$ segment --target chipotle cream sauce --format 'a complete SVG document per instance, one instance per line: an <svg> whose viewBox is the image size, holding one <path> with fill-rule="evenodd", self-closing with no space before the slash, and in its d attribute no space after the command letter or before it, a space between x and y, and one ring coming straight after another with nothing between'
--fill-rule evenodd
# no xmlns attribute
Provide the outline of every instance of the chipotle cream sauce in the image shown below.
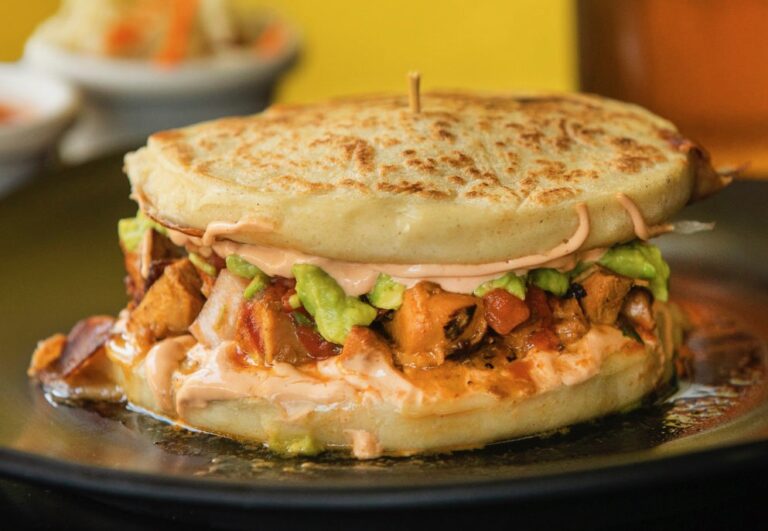
<svg viewBox="0 0 768 531"><path fill-rule="evenodd" d="M163 411L174 411L174 406L171 393L171 378L196 342L192 336L187 335L166 339L154 345L148 352L144 362L144 367L147 383L154 396L156 402Z"/></svg>
<svg viewBox="0 0 768 531"><path fill-rule="evenodd" d="M511 363L525 365L525 370L513 372L528 374L526 383L510 378L507 372L468 368L467 378L475 383L465 385L460 392L453 388L446 388L438 382L428 382L429 374L425 374L416 380L411 380L393 366L388 350L361 349L313 364L296 367L282 362L270 367L245 367L235 361L236 344L228 340L213 349L195 343L185 354L198 368L188 375L178 371L185 338L177 338L176 343L162 343L156 346L165 351L149 355L144 365L145 374L157 404L171 406L165 411L174 412L181 421L187 420L192 410L204 408L212 402L243 399L262 399L278 407L284 420L289 422L298 421L313 412L344 408L363 403L384 403L409 416L448 414L475 408L481 402L487 407L501 398L497 391L501 387L518 386L531 387L536 395L564 386L576 385L598 374L606 356L619 351L645 356L645 347L624 336L617 328L596 324L583 338L569 346L565 351L532 351L523 359ZM371 441L358 441L361 453L374 449ZM154 358L164 358L162 362L149 361ZM652 343L655 349L664 346Z"/></svg>
<svg viewBox="0 0 768 531"><path fill-rule="evenodd" d="M241 220L236 223L220 222L213 222L208 225L201 239L202 245L209 247L218 239L223 236L236 235L245 232L251 233L254 232L271 232L276 226L273 220L266 219L262 219L254 217L249 217Z"/></svg>
<svg viewBox="0 0 768 531"><path fill-rule="evenodd" d="M615 195L621 206L627 211L631 219L636 236L641 240L646 241L655 236L674 230L673 224L661 224L652 226L648 226L641 212L635 203L625 194L620 192Z"/></svg>
<svg viewBox="0 0 768 531"><path fill-rule="evenodd" d="M579 224L570 238L545 253L530 255L510 260L483 264L382 264L338 261L287 249L240 243L227 239L218 239L223 236L235 236L243 233L269 231L271 226L268 222L257 219L245 219L235 223L217 222L210 224L201 238L191 236L169 229L169 236L175 244L186 247L204 256L210 256L213 251L223 259L232 254L239 255L271 276L292 277L291 269L294 264L305 263L316 265L332 276L348 295L357 296L370 292L380 272L386 274L407 287L411 287L421 281L434 282L449 292L470 293L481 284L511 271L521 274L533 268L546 267L566 271L572 269L581 261L597 261L607 249L599 248L583 252L578 251L590 234L590 221L588 208L583 202L575 206ZM630 216L636 236L643 240L673 230L672 224L648 226L638 207L626 194L618 193L615 197Z"/></svg>
<svg viewBox="0 0 768 531"><path fill-rule="evenodd" d="M570 238L545 253L526 256L510 260L484 264L377 264L339 261L305 254L297 251L250 244L243 244L228 240L217 241L215 237L222 235L233 236L239 232L260 231L266 230L259 220L253 228L247 220L233 224L216 223L211 225L202 238L194 237L169 229L169 236L175 244L185 246L205 256L210 255L210 250L222 257L238 254L270 276L292 277L291 268L295 263L309 263L320 267L338 282L347 294L355 296L369 292L373 287L380 272L389 275L396 281L410 287L423 280L435 282L448 291L463 293L470 293L479 285L509 271L521 273L536 267L550 267L563 270L571 269L583 256L577 252L589 235L590 221L587 206L581 202L575 207L578 218L578 226ZM592 250L589 256L594 256L596 250Z"/></svg>
<svg viewBox="0 0 768 531"><path fill-rule="evenodd" d="M349 438L351 442L352 454L358 459L374 459L382 455L383 449L379 441L374 434L366 430L352 429L346 429L345 433Z"/></svg>

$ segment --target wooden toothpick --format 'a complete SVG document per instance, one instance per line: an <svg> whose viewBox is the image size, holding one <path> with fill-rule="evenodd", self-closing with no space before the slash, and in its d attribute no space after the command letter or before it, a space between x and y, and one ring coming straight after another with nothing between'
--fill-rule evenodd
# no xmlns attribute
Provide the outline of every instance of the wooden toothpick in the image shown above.
<svg viewBox="0 0 768 531"><path fill-rule="evenodd" d="M419 113L421 109L420 98L420 74L414 71L408 74L409 82L409 100L411 113Z"/></svg>

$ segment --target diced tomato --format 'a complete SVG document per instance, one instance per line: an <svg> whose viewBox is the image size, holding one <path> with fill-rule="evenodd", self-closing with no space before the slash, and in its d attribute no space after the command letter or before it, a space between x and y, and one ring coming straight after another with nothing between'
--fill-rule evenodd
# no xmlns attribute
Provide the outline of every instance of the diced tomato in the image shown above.
<svg viewBox="0 0 768 531"><path fill-rule="evenodd" d="M333 343L326 341L311 325L297 325L296 332L299 340L306 349L308 353L313 359L318 360L326 359L338 355L341 351L341 347Z"/></svg>
<svg viewBox="0 0 768 531"><path fill-rule="evenodd" d="M553 323L553 319L552 312L548 303L546 292L535 286L529 286L526 295L526 299L525 301L531 312L531 317L533 321L537 321L540 326L547 328L551 327Z"/></svg>
<svg viewBox="0 0 768 531"><path fill-rule="evenodd" d="M295 279L282 277L274 277L272 284L281 290L295 290L296 283Z"/></svg>
<svg viewBox="0 0 768 531"><path fill-rule="evenodd" d="M268 300L273 300L280 301L282 311L289 314L296 312L300 313L309 319L312 319L311 315L302 307L295 309L290 305L289 299L296 294L295 285L295 280L280 277L276 277L272 282L265 290L263 297Z"/></svg>
<svg viewBox="0 0 768 531"><path fill-rule="evenodd" d="M515 327L523 323L530 317L531 311L525 302L503 289L494 289L483 297L484 303L485 317L489 325L499 334L505 335L512 331Z"/></svg>
<svg viewBox="0 0 768 531"><path fill-rule="evenodd" d="M215 267L218 271L222 269L226 268L226 263L224 259L212 252L211 256L206 259L206 261Z"/></svg>
<svg viewBox="0 0 768 531"><path fill-rule="evenodd" d="M280 277L275 277L272 281L265 289L262 297L269 301L280 301L284 308L287 303L287 298L286 296L289 292L294 291L295 281L292 279L287 279ZM284 298L286 302L283 303Z"/></svg>

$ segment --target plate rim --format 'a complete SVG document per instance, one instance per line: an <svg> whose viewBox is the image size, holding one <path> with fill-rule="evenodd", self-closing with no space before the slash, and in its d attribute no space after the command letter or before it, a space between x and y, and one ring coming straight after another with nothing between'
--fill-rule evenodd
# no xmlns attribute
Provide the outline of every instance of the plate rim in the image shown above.
<svg viewBox="0 0 768 531"><path fill-rule="evenodd" d="M547 473L530 477L453 482L437 485L366 487L317 487L269 485L213 479L158 475L152 473L121 470L70 462L0 446L0 477L95 494L138 499L147 499L251 509L306 509L350 510L412 508L432 508L453 505L474 505L549 499L573 495L576 483L580 495L610 491L629 490L660 483L668 484L673 481L691 481L768 465L768 438L754 441L659 457L646 461L627 462L562 473ZM631 452L620 456L629 457L638 452Z"/></svg>
<svg viewBox="0 0 768 531"><path fill-rule="evenodd" d="M249 509L292 509L361 510L406 508L427 508L562 498L598 492L616 492L681 481L694 481L723 474L768 467L768 433L753 440L708 446L633 460L633 456L648 455L653 449L615 454L613 461L587 465L567 472L558 471L556 460L552 469L533 476L510 478L475 478L452 480L444 483L403 486L344 486L282 485L273 481L232 481L228 479L156 474L150 471L125 470L66 460L0 445L0 478L13 479L97 495L107 495L134 500L147 499ZM31 194L41 186L50 187L52 180L86 171L104 164L115 165L120 156L110 155L51 174L37 183L4 198L13 200L13 208L18 206L20 196ZM762 190L768 186L768 182L743 183L747 193L756 186Z"/></svg>

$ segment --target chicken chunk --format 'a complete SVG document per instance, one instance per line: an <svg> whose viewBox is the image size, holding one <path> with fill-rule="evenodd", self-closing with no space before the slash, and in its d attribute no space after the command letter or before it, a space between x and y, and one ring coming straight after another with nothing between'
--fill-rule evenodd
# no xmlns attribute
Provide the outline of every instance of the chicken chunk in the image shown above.
<svg viewBox="0 0 768 531"><path fill-rule="evenodd" d="M177 259L183 257L183 251L172 243L167 237L154 230L147 230L137 251L131 252L121 245L124 256L124 263L127 274L125 278L126 292L137 305L151 286L162 274L165 268L170 265Z"/></svg>
<svg viewBox="0 0 768 531"><path fill-rule="evenodd" d="M38 343L34 352L29 366L27 372L27 376L39 378L59 359L67 343L67 336L63 334L56 334Z"/></svg>
<svg viewBox="0 0 768 531"><path fill-rule="evenodd" d="M546 292L535 286L529 286L526 296L525 303L529 309L530 315L528 320L503 337L504 344L513 351L516 356L522 357L531 350L558 350L561 346L560 340L554 330L554 317Z"/></svg>
<svg viewBox="0 0 768 531"><path fill-rule="evenodd" d="M144 297L131 314L129 323L129 327L135 331L149 331L154 339L158 340L173 335L185 333L199 313L205 300L200 291L202 283L194 267L187 258L178 260L171 265L166 267L162 275L149 289Z"/></svg>
<svg viewBox="0 0 768 531"><path fill-rule="evenodd" d="M402 306L395 312L391 321L384 326L396 344L396 358L401 365L416 367L429 367L440 366L449 355L469 348L480 342L487 329L482 299L469 295L446 292L437 285L429 282L422 282L405 291Z"/></svg>
<svg viewBox="0 0 768 531"><path fill-rule="evenodd" d="M589 324L581 308L577 299L573 298L565 299L553 296L549 300L549 305L552 310L553 324L554 330L560 341L565 345L575 342L586 334L589 329Z"/></svg>
<svg viewBox="0 0 768 531"><path fill-rule="evenodd" d="M615 323L622 307L623 302L633 283L632 279L611 272L605 268L599 267L581 283L587 294L580 301L582 309L592 323L611 325Z"/></svg>
<svg viewBox="0 0 768 531"><path fill-rule="evenodd" d="M652 295L648 290L638 287L633 287L625 299L620 313L629 320L632 325L645 330L650 331L654 330L656 324L652 309Z"/></svg>
<svg viewBox="0 0 768 531"><path fill-rule="evenodd" d="M268 366L278 362L283 362L297 365L337 355L341 351L340 347L324 340L311 324L299 324L290 311L290 307L286 308L284 300L288 292L286 287L278 284L273 284L255 298L242 305L236 327L236 340L240 349L250 354L257 354L263 363Z"/></svg>

